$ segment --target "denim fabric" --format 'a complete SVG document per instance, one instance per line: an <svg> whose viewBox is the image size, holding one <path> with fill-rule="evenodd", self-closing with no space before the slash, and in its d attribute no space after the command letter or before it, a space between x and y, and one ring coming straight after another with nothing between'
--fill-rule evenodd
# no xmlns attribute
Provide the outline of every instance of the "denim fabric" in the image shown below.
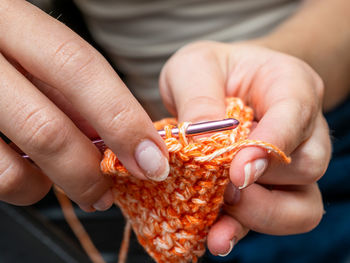
<svg viewBox="0 0 350 263"><path fill-rule="evenodd" d="M255 233L251 233L239 243L227 257L223 258L207 255L211 262L219 262L266 263L293 263L328 262L350 263L350 99L332 111L326 114L327 121L331 131L333 146L333 150L332 159L326 173L319 182L319 184L324 200L326 213L318 227L309 233L289 236L272 236Z"/></svg>

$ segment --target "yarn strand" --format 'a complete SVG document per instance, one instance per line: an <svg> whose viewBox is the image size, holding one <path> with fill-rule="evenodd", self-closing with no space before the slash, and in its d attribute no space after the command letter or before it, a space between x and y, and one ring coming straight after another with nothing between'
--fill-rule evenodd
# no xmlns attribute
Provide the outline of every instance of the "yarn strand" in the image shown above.
<svg viewBox="0 0 350 263"><path fill-rule="evenodd" d="M126 263L127 255L129 247L130 242L131 228L131 224L129 220L127 220L125 225L123 238L119 252L118 261L118 263Z"/></svg>
<svg viewBox="0 0 350 263"><path fill-rule="evenodd" d="M75 214L73 206L70 200L65 194L58 186L54 185L54 192L59 202L66 221L72 230L79 241L81 245L93 263L106 263L101 255L93 243L87 232Z"/></svg>

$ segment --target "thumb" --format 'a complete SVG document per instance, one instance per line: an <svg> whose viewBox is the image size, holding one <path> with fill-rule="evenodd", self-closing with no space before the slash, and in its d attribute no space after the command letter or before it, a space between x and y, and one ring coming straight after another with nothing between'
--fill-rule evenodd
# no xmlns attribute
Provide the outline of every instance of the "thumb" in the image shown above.
<svg viewBox="0 0 350 263"><path fill-rule="evenodd" d="M225 94L224 90L225 80L223 73L220 67L215 54L208 49L200 49L191 49L184 51L180 50L164 67L160 76L159 86L165 105L171 113L177 116L179 122L187 121L196 122L216 120L225 118Z"/></svg>

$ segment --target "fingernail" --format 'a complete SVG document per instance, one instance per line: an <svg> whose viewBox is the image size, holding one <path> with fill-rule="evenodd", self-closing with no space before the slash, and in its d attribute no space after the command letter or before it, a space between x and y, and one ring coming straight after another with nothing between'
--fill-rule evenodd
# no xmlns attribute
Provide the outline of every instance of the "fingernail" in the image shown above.
<svg viewBox="0 0 350 263"><path fill-rule="evenodd" d="M251 183L251 178L253 175L254 181L252 182L255 182L263 173L265 171L268 164L268 163L267 159L258 159L254 161L247 163L244 167L244 181L243 185L239 187L239 189L243 189L244 188L250 183Z"/></svg>
<svg viewBox="0 0 350 263"><path fill-rule="evenodd" d="M152 180L157 181L162 181L166 179L169 173L169 164L167 158L165 158L160 150L156 145L156 144L149 140L143 140L136 148L135 153L135 157L138 164L140 168L144 171L146 176Z"/></svg>
<svg viewBox="0 0 350 263"><path fill-rule="evenodd" d="M223 257L224 257L231 253L232 250L236 242L236 238L232 238L234 239L230 240L230 245L229 249L226 253L222 254L218 254L218 256Z"/></svg>
<svg viewBox="0 0 350 263"><path fill-rule="evenodd" d="M258 159L254 161L255 167L254 181L255 181L263 174L266 169L268 165L268 163L267 159Z"/></svg>
<svg viewBox="0 0 350 263"><path fill-rule="evenodd" d="M225 204L230 205L234 205L239 201L240 197L240 192L236 186L235 186L230 182L227 186L224 193L224 200Z"/></svg>
<svg viewBox="0 0 350 263"><path fill-rule="evenodd" d="M114 197L111 189L109 189L99 200L92 205L93 208L99 211L104 211L108 209L112 206L114 201Z"/></svg>

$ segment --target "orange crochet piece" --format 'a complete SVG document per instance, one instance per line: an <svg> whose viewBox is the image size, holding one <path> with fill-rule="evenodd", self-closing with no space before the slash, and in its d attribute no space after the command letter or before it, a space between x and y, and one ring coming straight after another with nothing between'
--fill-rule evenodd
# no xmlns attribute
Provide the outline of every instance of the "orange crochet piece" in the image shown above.
<svg viewBox="0 0 350 263"><path fill-rule="evenodd" d="M206 238L210 227L216 219L223 201L224 190L229 180L229 166L236 153L244 147L251 146L261 147L274 154L288 164L291 160L282 152L273 145L259 141L247 140L253 120L253 111L237 98L229 98L227 102L226 118L234 118L240 121L240 125L236 129L217 133L208 136L195 139L185 137L185 131L190 123L183 123L179 125L180 131L179 138L172 136L171 129L176 122L174 119L165 119L155 123L156 129L166 129L165 143L169 151L170 174L165 181L159 182L140 180L130 175L118 160L111 150L107 149L104 153L104 157L101 163L101 169L104 174L113 175L115 179L114 189L115 202L121 209L124 215L130 223L140 243L146 250L158 263L169 262L194 262L204 254Z"/></svg>

